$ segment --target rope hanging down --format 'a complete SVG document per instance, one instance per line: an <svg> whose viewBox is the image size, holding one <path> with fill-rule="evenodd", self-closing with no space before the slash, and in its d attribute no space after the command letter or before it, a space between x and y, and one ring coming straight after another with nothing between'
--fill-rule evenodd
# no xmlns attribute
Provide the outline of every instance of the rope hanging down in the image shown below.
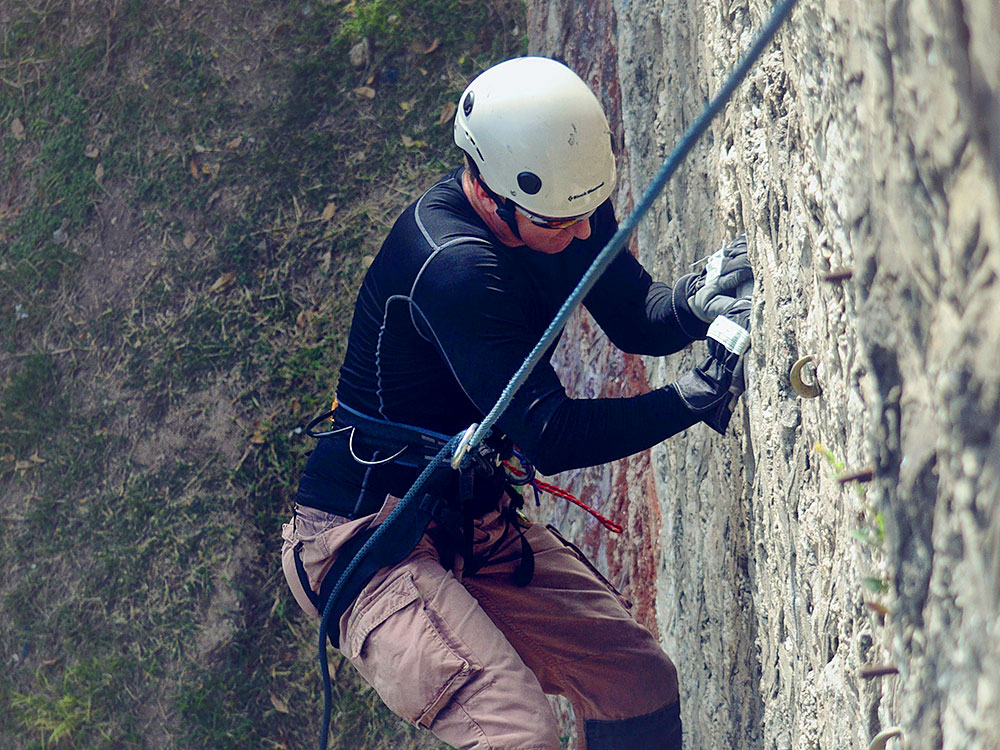
<svg viewBox="0 0 1000 750"><path fill-rule="evenodd" d="M392 529L396 521L418 498L419 491L434 473L448 462L454 451L461 436L461 432L446 443L418 477L414 484L382 522L353 558L342 574L331 592L326 604L320 626L319 643L319 654L320 668L324 689L324 711L321 727L320 750L327 750L329 728L332 711L332 693L327 652L327 634L330 626L331 612L343 586L350 578L367 553L377 544L380 538Z"/></svg>
<svg viewBox="0 0 1000 750"><path fill-rule="evenodd" d="M420 490L434 472L450 459L453 467L469 463L468 453L478 446L509 405L517 391L565 326L571 313L587 294L624 244L686 156L727 101L792 11L796 0L783 0L778 5L741 62L731 73L725 84L683 136L680 142L664 163L637 205L584 275L576 288L568 297L542 337L503 391L494 407L474 431L467 430L454 436L425 468L411 488L376 530L347 567L329 596L320 626L319 657L324 689L324 713L321 727L320 748L326 750L332 709L332 693L326 647L327 636L332 606L344 584L354 572L365 555L416 500Z"/></svg>
<svg viewBox="0 0 1000 750"><path fill-rule="evenodd" d="M475 450L512 401L514 395L562 331L575 307L581 302L624 245L629 236L651 207L678 167L718 114L792 11L797 0L784 0L776 6L770 18L743 59L732 72L723 87L709 103L698 118L687 130L674 150L665 161L635 208L594 261L577 286L566 300L537 344L505 388L494 407L478 426L464 447L466 451Z"/></svg>

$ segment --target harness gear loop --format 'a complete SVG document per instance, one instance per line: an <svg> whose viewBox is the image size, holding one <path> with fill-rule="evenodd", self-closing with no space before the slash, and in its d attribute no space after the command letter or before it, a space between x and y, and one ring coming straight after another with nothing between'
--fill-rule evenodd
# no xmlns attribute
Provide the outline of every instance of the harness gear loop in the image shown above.
<svg viewBox="0 0 1000 750"><path fill-rule="evenodd" d="M347 431L353 428L350 426L317 432L313 429L320 423L327 420L333 423L336 410L336 407L321 414L310 421L305 428L305 432L309 437L316 438L330 437Z"/></svg>
<svg viewBox="0 0 1000 750"><path fill-rule="evenodd" d="M503 462L504 467L508 472L508 480L514 487L520 487L528 485L532 485L535 479L536 472L535 468L519 450L515 448L514 455L518 460L520 467L516 467L508 461Z"/></svg>
<svg viewBox="0 0 1000 750"><path fill-rule="evenodd" d="M334 411L329 412L314 420L311 425L322 419L329 418L342 427L325 433L317 433L322 437L330 437L352 429L349 445L352 456L360 464L370 466L394 460L404 466L423 469L449 440L449 436L426 429L369 416L342 403L337 403ZM355 438L361 441L359 445L384 455L390 453L395 454L389 459L378 459L378 463L358 457L355 447Z"/></svg>
<svg viewBox="0 0 1000 750"><path fill-rule="evenodd" d="M348 449L353 459L360 464L367 466L378 466L390 463L400 457L410 447L405 445L393 455L383 459L371 460L366 460L359 457L354 448L354 438L357 430L353 426L344 429L350 429L350 433ZM333 433L339 432L339 430Z"/></svg>

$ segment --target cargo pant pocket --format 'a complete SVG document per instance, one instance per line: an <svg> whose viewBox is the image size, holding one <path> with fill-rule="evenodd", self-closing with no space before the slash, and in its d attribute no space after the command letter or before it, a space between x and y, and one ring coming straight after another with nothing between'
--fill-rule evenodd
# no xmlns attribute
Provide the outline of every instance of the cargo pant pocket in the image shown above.
<svg viewBox="0 0 1000 750"><path fill-rule="evenodd" d="M483 669L463 643L452 634L445 621L423 598L410 572L404 571L382 585L370 596L359 601L349 618L342 641L343 653L395 714L419 727L428 728L458 690Z"/></svg>

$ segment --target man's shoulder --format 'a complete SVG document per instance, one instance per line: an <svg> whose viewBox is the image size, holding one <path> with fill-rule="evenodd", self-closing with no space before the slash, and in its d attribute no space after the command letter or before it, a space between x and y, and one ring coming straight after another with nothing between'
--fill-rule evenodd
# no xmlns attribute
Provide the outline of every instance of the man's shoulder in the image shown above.
<svg viewBox="0 0 1000 750"><path fill-rule="evenodd" d="M493 245L492 235L472 208L464 194L460 181L461 169L450 172L440 179L419 198L405 215L433 251L458 245L468 245L486 248Z"/></svg>

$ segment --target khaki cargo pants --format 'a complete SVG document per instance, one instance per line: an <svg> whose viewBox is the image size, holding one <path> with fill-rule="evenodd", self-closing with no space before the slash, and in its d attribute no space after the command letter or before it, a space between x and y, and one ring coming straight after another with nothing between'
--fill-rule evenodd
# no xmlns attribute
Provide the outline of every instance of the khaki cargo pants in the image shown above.
<svg viewBox="0 0 1000 750"><path fill-rule="evenodd" d="M534 552L535 573L528 587L515 587L511 576L521 559L521 539L496 510L475 522L475 555L494 550L487 564L465 578L459 556L451 570L443 568L428 534L405 560L393 568L379 570L339 622L341 651L393 712L415 725L428 729L444 742L464 750L560 750L557 722L544 693L565 695L572 703L581 735L584 720L618 720L649 714L678 700L676 669L651 634L631 616L620 597L578 553L547 528L532 525L524 532ZM291 551L297 549L314 592L345 541L363 529L382 520L396 501L390 497L379 514L349 521L301 506L292 522L283 527L283 568L297 601L308 613L319 616L300 586Z"/></svg>

